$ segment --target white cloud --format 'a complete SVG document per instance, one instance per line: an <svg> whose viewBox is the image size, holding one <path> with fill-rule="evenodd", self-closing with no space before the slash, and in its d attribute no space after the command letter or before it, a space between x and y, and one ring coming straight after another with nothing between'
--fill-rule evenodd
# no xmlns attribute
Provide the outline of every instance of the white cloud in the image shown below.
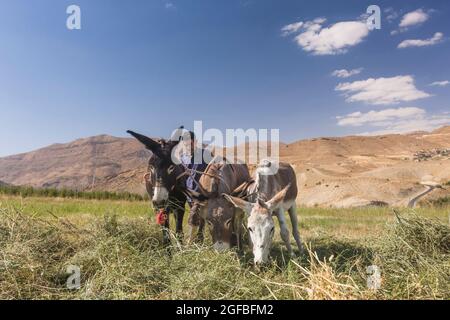
<svg viewBox="0 0 450 320"><path fill-rule="evenodd" d="M407 107L409 108L388 109L377 111L372 111L365 113L357 112L344 116L336 117L338 121L338 126L351 127L357 127L364 126L375 129L360 134L364 135L373 135L390 134L403 133L415 131L432 131L442 126L450 124L450 115L445 113L436 115L429 115L424 109L413 107Z"/></svg>
<svg viewBox="0 0 450 320"><path fill-rule="evenodd" d="M405 40L401 42L398 46L398 48L419 47L427 46L431 46L440 43L442 40L444 35L440 32L436 32L433 37L428 39L422 40L418 39L410 40Z"/></svg>
<svg viewBox="0 0 450 320"><path fill-rule="evenodd" d="M437 81L430 84L430 86L437 86L444 87L450 84L450 81L446 80L444 81Z"/></svg>
<svg viewBox="0 0 450 320"><path fill-rule="evenodd" d="M329 26L330 27L323 27L323 25L327 20L323 18L318 18L312 21L299 22L285 26L281 29L282 35L286 35L301 32L295 36L296 43L305 51L310 52L314 55L330 55L341 54L347 52L349 48L361 43L369 34L369 30L365 22L359 21L351 21L339 22Z"/></svg>
<svg viewBox="0 0 450 320"><path fill-rule="evenodd" d="M165 8L168 9L174 9L177 7L171 2L166 2L165 4Z"/></svg>
<svg viewBox="0 0 450 320"><path fill-rule="evenodd" d="M283 37L289 35L293 33L296 33L302 27L304 23L302 22L297 22L285 26L281 29Z"/></svg>
<svg viewBox="0 0 450 320"><path fill-rule="evenodd" d="M347 78L361 73L363 69L364 68L359 68L357 69L350 70L342 69L333 71L332 76L334 76L340 78Z"/></svg>
<svg viewBox="0 0 450 320"><path fill-rule="evenodd" d="M433 11L434 10L430 10L426 12L422 9L418 9L416 10L408 13L403 16L399 24L399 29L397 30L392 31L391 34L394 35L399 33L406 32L411 27L416 25L420 25L430 19L430 15Z"/></svg>
<svg viewBox="0 0 450 320"><path fill-rule="evenodd" d="M386 18L389 23L391 23L396 19L399 17L399 13L395 11L392 7L389 7L384 10L385 14L387 14Z"/></svg>
<svg viewBox="0 0 450 320"><path fill-rule="evenodd" d="M343 116L337 117L339 126L361 126L368 123L375 125L381 123L386 123L386 121L391 121L396 119L416 117L417 116L423 116L426 112L422 109L414 107L406 107L408 108L388 109L377 111L371 111L367 113L357 112Z"/></svg>
<svg viewBox="0 0 450 320"><path fill-rule="evenodd" d="M429 14L423 11L423 9L419 9L408 13L404 15L399 25L400 28L405 28L409 27L426 22L429 18Z"/></svg>
<svg viewBox="0 0 450 320"><path fill-rule="evenodd" d="M433 116L428 118L411 120L406 120L400 121L389 126L381 130L377 130L369 132L361 133L367 135L374 135L395 134L412 132L419 131L426 131L430 132L439 128L443 126L450 125L450 117L442 115L440 116Z"/></svg>
<svg viewBox="0 0 450 320"><path fill-rule="evenodd" d="M346 93L346 102L363 102L375 105L385 105L396 104L402 102L412 101L429 97L432 95L417 89L414 83L414 78L409 75L404 76L399 76L388 78L370 78L366 80L352 82L350 83L340 83L334 90L339 91Z"/></svg>

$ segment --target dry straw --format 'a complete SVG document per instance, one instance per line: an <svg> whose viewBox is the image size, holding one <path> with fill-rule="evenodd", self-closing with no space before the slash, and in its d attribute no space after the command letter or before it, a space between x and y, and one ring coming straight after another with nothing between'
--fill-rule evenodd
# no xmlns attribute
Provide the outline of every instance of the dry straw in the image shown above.
<svg viewBox="0 0 450 320"><path fill-rule="evenodd" d="M285 259L281 250L275 249L273 263L262 270L256 270L251 264L249 253L239 254L232 252L219 254L204 246L185 246L178 242L171 248L163 248L160 243L160 230L156 225L143 218L130 218L81 216L62 219L51 215L42 219L25 213L15 207L1 207L0 212L0 299L349 299L450 299L450 228L440 221L428 219L412 214L400 216L383 237L374 244L363 245L331 238L311 239L307 249L308 255L292 260ZM366 267L373 264L378 265L382 275L381 289L377 291L368 289L366 285ZM67 275L65 270L69 264L81 267L81 289L69 290L66 286Z"/></svg>

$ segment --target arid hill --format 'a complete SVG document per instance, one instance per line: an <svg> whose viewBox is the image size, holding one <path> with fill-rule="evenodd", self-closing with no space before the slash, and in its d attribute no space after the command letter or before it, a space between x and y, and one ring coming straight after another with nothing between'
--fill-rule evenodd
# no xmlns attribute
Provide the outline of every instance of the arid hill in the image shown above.
<svg viewBox="0 0 450 320"><path fill-rule="evenodd" d="M354 136L335 138L318 138L280 145L280 160L291 163L295 168L300 189L298 203L308 206L332 206L339 207L362 206L374 203L386 203L392 205L403 205L424 187L419 184L426 179L444 183L450 181L450 160L447 153L450 149L450 127L445 127L433 132L417 132L403 135L367 136ZM135 139L119 138L104 135L74 141L66 144L57 144L31 152L7 157L0 159L0 180L17 185L29 185L37 187L47 187L125 191L143 193L144 189L141 183L141 178L145 171L147 160L150 154ZM432 196L444 195L446 191L434 192Z"/></svg>
<svg viewBox="0 0 450 320"><path fill-rule="evenodd" d="M68 188L83 190L97 188L101 185L105 190L127 190L135 192L143 192L138 179L126 179L127 173L132 172L131 176L135 178L136 171L142 170L150 154L136 140L129 138L118 138L106 135L102 135L78 140L64 144L55 144L32 152L0 158L0 180L17 185L28 185L36 187L45 187ZM105 183L120 177L120 185Z"/></svg>
<svg viewBox="0 0 450 320"><path fill-rule="evenodd" d="M323 138L300 141L289 145L280 151L282 159L293 164L298 175L298 183L301 189L299 202L304 205L311 206L329 206L342 207L366 205L376 202L384 202L391 205L404 205L416 194L425 188L419 183L428 180L444 183L450 180L450 156L440 156L437 151L435 157L418 161L416 155L423 151L450 150L450 131L448 127L431 133L417 133L402 135L391 135L372 137L353 136L340 138ZM445 192L435 192L430 196L441 195Z"/></svg>

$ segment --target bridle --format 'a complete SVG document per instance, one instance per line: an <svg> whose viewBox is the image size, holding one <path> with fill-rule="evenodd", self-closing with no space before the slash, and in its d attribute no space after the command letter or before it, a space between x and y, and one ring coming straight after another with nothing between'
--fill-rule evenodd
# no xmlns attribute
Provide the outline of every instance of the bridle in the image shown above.
<svg viewBox="0 0 450 320"><path fill-rule="evenodd" d="M162 183L162 178L157 176L155 180L155 169L153 166L149 166L146 173L143 176L143 181L145 184L150 183L152 186L152 190L158 184ZM176 207L184 210L184 206L180 205L178 202L170 200L170 195L161 207L167 208L165 207ZM177 186L177 182L184 176L184 171L182 174L178 175L175 179L176 183L174 184L169 192L173 191L176 187ZM152 177L152 179L149 178Z"/></svg>

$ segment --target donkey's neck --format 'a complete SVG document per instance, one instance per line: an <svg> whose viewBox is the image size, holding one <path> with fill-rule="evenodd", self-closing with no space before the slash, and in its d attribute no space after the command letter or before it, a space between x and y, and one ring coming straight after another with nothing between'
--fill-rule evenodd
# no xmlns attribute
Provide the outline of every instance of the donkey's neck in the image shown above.
<svg viewBox="0 0 450 320"><path fill-rule="evenodd" d="M270 189L270 185L268 180L269 176L261 172L256 171L256 175L255 186L256 193L260 196L266 197L270 196L271 191Z"/></svg>

